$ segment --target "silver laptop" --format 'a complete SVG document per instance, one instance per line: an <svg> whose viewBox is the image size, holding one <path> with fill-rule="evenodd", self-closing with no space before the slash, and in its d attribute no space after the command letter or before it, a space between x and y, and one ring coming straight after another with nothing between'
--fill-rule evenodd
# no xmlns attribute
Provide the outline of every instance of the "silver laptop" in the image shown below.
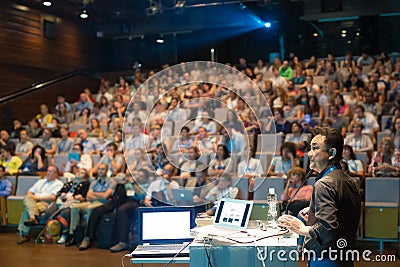
<svg viewBox="0 0 400 267"><path fill-rule="evenodd" d="M192 231L201 236L207 235L220 236L225 236L245 230L247 227L252 209L253 205L253 201L241 200L224 198L220 200L214 216L213 225L196 228Z"/></svg>
<svg viewBox="0 0 400 267"><path fill-rule="evenodd" d="M180 188L172 188L173 197L178 204L183 202L186 203L193 203L193 194L192 190L188 189Z"/></svg>
<svg viewBox="0 0 400 267"><path fill-rule="evenodd" d="M135 258L168 257L174 257L175 255L183 257L189 257L189 249L188 245L193 239L191 236L191 228L195 227L194 218L194 209L187 207L156 207L154 208L139 208L138 213L138 238L139 244L137 247L131 254Z"/></svg>

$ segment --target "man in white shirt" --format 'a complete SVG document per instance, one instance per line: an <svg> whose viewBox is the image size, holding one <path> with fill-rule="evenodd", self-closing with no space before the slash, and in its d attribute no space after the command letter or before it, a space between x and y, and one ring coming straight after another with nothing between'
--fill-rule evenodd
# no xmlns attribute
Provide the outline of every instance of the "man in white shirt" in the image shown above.
<svg viewBox="0 0 400 267"><path fill-rule="evenodd" d="M174 166L170 164L166 164L163 169L162 177L154 181L149 185L146 196L144 200L144 205L148 207L152 207L157 204L154 202L161 202L165 204L173 204L174 201L171 188L179 188L179 184L175 181L172 181L171 178L174 174L175 170ZM163 198L161 199L157 199L156 195L161 196L157 198Z"/></svg>
<svg viewBox="0 0 400 267"><path fill-rule="evenodd" d="M287 80L284 78L280 76L279 72L279 68L275 67L273 69L273 77L270 78L270 79L272 82L274 88L278 87L287 88Z"/></svg>
<svg viewBox="0 0 400 267"><path fill-rule="evenodd" d="M63 186L63 182L58 179L58 169L56 166L50 165L47 170L46 177L37 181L28 191L24 199L24 210L21 217L18 228L20 235L19 239L16 244L26 243L30 240L29 235L30 227L39 224L37 217L38 216L47 209L51 202L55 201L57 193Z"/></svg>
<svg viewBox="0 0 400 267"><path fill-rule="evenodd" d="M132 136L126 139L125 145L127 154L129 154L133 153L136 149L141 148L141 149L145 148L145 147L149 140L149 136L143 133L142 134L142 129L143 125L141 124L136 124L132 126Z"/></svg>

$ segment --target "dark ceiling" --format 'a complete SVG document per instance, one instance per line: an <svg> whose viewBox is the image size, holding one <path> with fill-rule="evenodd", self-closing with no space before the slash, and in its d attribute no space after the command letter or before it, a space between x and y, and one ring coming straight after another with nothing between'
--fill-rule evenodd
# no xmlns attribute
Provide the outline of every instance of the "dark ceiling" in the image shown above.
<svg viewBox="0 0 400 267"><path fill-rule="evenodd" d="M79 19L79 13L82 7L86 6L89 16L87 23L92 23L97 32L102 32L104 38L112 39L139 38L144 35L161 34L178 34L219 28L224 29L242 27L257 28L268 19L276 20L282 17L287 20L297 19L303 13L303 1L289 0L284 1L274 0L245 0L239 1L233 0L229 1L209 0L188 0L184 1L170 0L65 0L53 1L52 7L44 7L41 0L21 0L17 2L63 18ZM184 3L183 7L177 9L176 5L179 1Z"/></svg>

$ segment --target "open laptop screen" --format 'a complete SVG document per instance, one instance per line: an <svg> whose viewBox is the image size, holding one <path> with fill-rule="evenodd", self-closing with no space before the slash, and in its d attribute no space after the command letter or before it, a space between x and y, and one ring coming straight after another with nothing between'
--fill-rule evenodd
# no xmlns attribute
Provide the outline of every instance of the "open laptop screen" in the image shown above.
<svg viewBox="0 0 400 267"><path fill-rule="evenodd" d="M214 225L218 225L222 227L235 228L246 228L248 223L253 202L249 201L238 200L230 199L221 199L218 206L215 216Z"/></svg>
<svg viewBox="0 0 400 267"><path fill-rule="evenodd" d="M172 207L159 207L155 208L140 208L139 211L138 225L139 229L139 243L141 244L145 243L154 244L177 244L190 241L194 238L190 238L190 229L194 227L194 211L192 208Z"/></svg>

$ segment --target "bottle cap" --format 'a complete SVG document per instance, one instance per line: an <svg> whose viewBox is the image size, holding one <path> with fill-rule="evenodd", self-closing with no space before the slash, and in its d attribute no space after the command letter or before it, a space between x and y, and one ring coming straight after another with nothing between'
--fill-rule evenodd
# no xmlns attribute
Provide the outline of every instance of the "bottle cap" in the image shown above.
<svg viewBox="0 0 400 267"><path fill-rule="evenodd" d="M275 188L269 188L269 194L275 194Z"/></svg>

